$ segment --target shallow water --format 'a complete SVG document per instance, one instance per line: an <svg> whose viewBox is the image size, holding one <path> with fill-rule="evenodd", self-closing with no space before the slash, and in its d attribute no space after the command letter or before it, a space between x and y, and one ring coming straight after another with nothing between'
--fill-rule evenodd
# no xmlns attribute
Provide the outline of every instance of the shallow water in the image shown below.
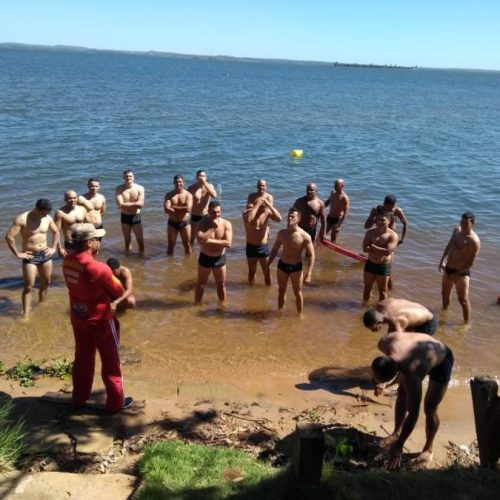
<svg viewBox="0 0 500 500"><path fill-rule="evenodd" d="M360 251L364 232L362 225L371 207L389 193L395 193L410 222L409 236L396 254L394 296L416 300L439 312L441 277L436 267L452 230L464 210L475 210L482 251L473 269L471 287L474 323L467 329L462 326L461 311L455 298L437 333L455 352L457 382L479 373L498 375L499 346L496 330L499 274L496 262L500 241L496 224L500 146L500 74L425 70L405 71L303 65L231 63L118 55L20 51L0 51L0 171L5 194L0 201L3 233L17 213L30 208L38 197L50 197L58 207L67 188L84 192L87 177L98 175L110 209L104 220L108 231L101 258L114 255L133 270L138 308L121 316L123 345L138 351L142 363L128 366L125 373L157 383L239 379L243 384L264 376L304 379L311 370L328 365L355 367L369 364L376 352L377 337L361 325L362 264L319 247L313 284L305 290L305 318L298 319L290 293L284 317L276 314L277 289L264 287L259 273L255 287L247 287L243 229L239 214L258 177L264 176L282 214L304 192L307 181L316 180L321 196L327 196L335 177L343 176L353 205L339 242ZM200 166L207 169L210 180L221 187L223 214L234 223L235 241L228 255L228 305L224 311L217 310L214 287L205 292L205 306L192 307L197 257L184 258L179 244L174 258L166 258L166 223L162 210L162 198L176 172L184 174L189 184ZM35 306L30 323L20 323L20 266L2 242L0 257L0 311L2 322L0 358L9 365L25 355L38 359L72 355L73 343L60 261L56 265L48 302L42 307ZM117 211L113 202L113 187L120 183L123 168L134 168L136 180L147 188L144 215L147 258L124 257ZM296 146L305 150L303 160L292 160L287 153Z"/></svg>

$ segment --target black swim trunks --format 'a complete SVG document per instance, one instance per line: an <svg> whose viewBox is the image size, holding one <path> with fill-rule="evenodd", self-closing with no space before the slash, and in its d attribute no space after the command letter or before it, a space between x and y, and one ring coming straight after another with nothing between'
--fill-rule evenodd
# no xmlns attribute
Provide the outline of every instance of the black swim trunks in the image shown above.
<svg viewBox="0 0 500 500"><path fill-rule="evenodd" d="M289 274L302 271L303 267L302 261L299 262L295 264L288 264L284 262L280 259L277 267L282 271L287 274Z"/></svg>
<svg viewBox="0 0 500 500"><path fill-rule="evenodd" d="M454 360L453 354L450 348L446 346L446 354L445 358L442 363L435 367L428 373L429 379L435 382L440 383L444 383L446 384L450 381Z"/></svg>
<svg viewBox="0 0 500 500"><path fill-rule="evenodd" d="M383 276L390 276L391 274L391 263L381 264L374 263L369 260L367 260L365 264L364 271L368 273Z"/></svg>
<svg viewBox="0 0 500 500"><path fill-rule="evenodd" d="M457 269L450 268L450 267L446 265L445 268L445 272L447 276L452 277L452 276L457 277L463 277L470 276L470 271L467 271L460 273L459 274Z"/></svg>
<svg viewBox="0 0 500 500"><path fill-rule="evenodd" d="M429 320L413 328L408 329L408 331L413 331L419 333L424 333L429 335L433 335L436 331L437 327L437 319L435 315L433 313L433 317Z"/></svg>
<svg viewBox="0 0 500 500"><path fill-rule="evenodd" d="M304 229L310 236L312 241L314 242L316 237L317 229L317 225L315 225L306 229L304 227Z"/></svg>
<svg viewBox="0 0 500 500"><path fill-rule="evenodd" d="M199 222L204 216L203 215L199 215L191 214L191 221L195 223Z"/></svg>
<svg viewBox="0 0 500 500"><path fill-rule="evenodd" d="M132 226L137 224L141 224L141 218L140 213L132 214L132 215L121 213L121 223L124 224Z"/></svg>
<svg viewBox="0 0 500 500"><path fill-rule="evenodd" d="M169 218L168 221L168 225L172 227L178 231L180 231L191 223L191 219L189 216L188 218L183 220L179 222L173 221L173 220Z"/></svg>
<svg viewBox="0 0 500 500"><path fill-rule="evenodd" d="M247 242L246 249L246 257L249 258L264 258L269 256L269 246L267 243L263 245L256 245L248 244Z"/></svg>
<svg viewBox="0 0 500 500"><path fill-rule="evenodd" d="M337 217L333 217L329 215L327 217L327 223L333 225L333 226L338 225L341 221L342 223L343 218Z"/></svg>
<svg viewBox="0 0 500 500"><path fill-rule="evenodd" d="M226 255L225 253L219 256L209 256L203 253L200 253L198 262L200 266L207 268L218 268L223 267L226 263Z"/></svg>
<svg viewBox="0 0 500 500"><path fill-rule="evenodd" d="M32 258L30 259L23 259L22 263L27 264L32 264L38 266L43 264L52 260L52 256L47 256L44 251L34 251L32 254Z"/></svg>

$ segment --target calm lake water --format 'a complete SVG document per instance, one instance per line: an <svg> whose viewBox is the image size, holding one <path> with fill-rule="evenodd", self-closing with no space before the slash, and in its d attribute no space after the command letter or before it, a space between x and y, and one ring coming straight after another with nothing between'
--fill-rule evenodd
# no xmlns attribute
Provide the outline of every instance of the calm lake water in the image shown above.
<svg viewBox="0 0 500 500"><path fill-rule="evenodd" d="M473 268L471 286L473 324L463 329L461 310L454 296L448 316L442 316L437 336L453 348L456 360L455 381L462 382L475 373L499 375L500 346L497 327L500 315L496 300L500 292L498 210L500 191L500 72L340 68L327 65L229 62L119 54L16 50L0 50L0 122L1 230L4 234L15 215L32 207L37 198L47 197L61 207L66 189L84 193L89 176L98 176L109 208L104 221L108 231L101 257L117 256L133 271L139 307L121 317L123 345L138 355L143 362L125 368L127 375L156 384L165 381L239 380L245 383L263 375L302 381L312 369L327 365L356 366L369 364L376 353L377 336L361 326L362 264L319 247L313 285L305 290L305 319L298 319L290 292L284 318L276 315L277 288L264 288L260 273L256 287L247 287L241 210L258 177L264 177L282 214L304 192L307 182L316 181L321 197L327 197L335 178L343 177L353 205L339 242L360 252L364 221L372 206L381 202L386 194L395 193L410 222L408 237L396 253L394 296L420 301L437 312L440 308L440 275L436 267L453 228L467 209L477 214L476 230L482 241L481 254ZM198 168L206 168L210 181L220 186L223 215L234 223L234 245L228 254L228 308L217 312L214 287L208 288L202 308L192 307L197 257L184 258L179 244L175 257L166 258L166 221L162 207L163 194L172 187L172 176L180 172L190 184ZM35 308L29 325L20 323L21 267L2 240L0 256L0 358L8 365L25 355L38 359L72 355L73 343L60 261L55 263L54 280L46 306ZM147 251L146 259L123 256L118 212L114 203L114 190L125 168L132 168L146 191L146 206L143 213ZM292 160L288 154L293 147L305 150L302 160ZM272 235L281 226L273 224Z"/></svg>

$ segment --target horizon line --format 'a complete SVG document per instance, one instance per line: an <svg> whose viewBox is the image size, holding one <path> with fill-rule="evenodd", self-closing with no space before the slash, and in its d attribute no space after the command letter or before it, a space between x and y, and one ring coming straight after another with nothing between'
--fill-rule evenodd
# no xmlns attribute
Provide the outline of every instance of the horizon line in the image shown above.
<svg viewBox="0 0 500 500"><path fill-rule="evenodd" d="M80 52L84 51L93 52L101 52L120 53L132 55L146 55L158 57L193 58L212 59L242 61L253 62L272 62L283 63L310 64L374 68L401 69L417 69L473 71L490 72L499 72L500 70L492 69L450 67L430 67L414 65L409 66L405 65L391 64L368 63L333 61L312 60L279 58L270 58L243 56L215 55L196 54L151 50L144 50L140 51L136 50L99 48L61 44L48 45L19 42L0 42L0 48L14 49L17 48L25 48L44 49Z"/></svg>

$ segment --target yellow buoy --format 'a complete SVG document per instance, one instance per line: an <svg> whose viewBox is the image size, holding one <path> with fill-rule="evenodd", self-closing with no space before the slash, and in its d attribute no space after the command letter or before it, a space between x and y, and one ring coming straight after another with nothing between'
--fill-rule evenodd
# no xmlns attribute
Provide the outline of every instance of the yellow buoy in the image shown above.
<svg viewBox="0 0 500 500"><path fill-rule="evenodd" d="M294 158L302 158L303 154L303 150L301 149L292 149L290 153L290 156Z"/></svg>

